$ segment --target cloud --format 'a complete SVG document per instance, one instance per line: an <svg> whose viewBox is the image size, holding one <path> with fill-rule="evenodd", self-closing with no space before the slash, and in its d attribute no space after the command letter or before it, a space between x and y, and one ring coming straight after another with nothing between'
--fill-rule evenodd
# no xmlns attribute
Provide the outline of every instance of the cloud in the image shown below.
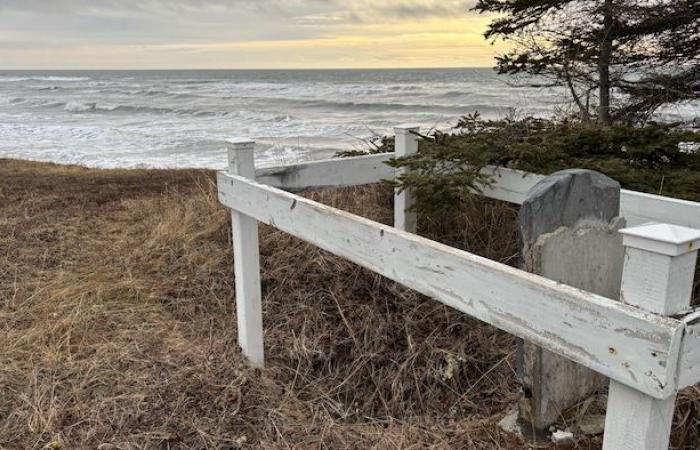
<svg viewBox="0 0 700 450"><path fill-rule="evenodd" d="M33 38L39 36L46 41L59 40L65 42L141 43L145 44L183 41L246 40L287 36L291 39L308 37L311 31L297 25L307 15L327 13L338 6L335 2L323 0L258 0L254 1L234 0L21 0L0 0L0 29L21 32Z"/></svg>
<svg viewBox="0 0 700 450"><path fill-rule="evenodd" d="M110 64L123 61L133 54L134 65L148 64L148 57L139 55L168 54L158 65L166 65L167 58L173 58L174 49L187 49L186 58L177 61L179 67L206 54L226 55L240 67L242 57L248 58L244 65L254 64L252 49L239 58L242 43L264 43L261 48L267 53L260 63L269 66L297 66L310 61L315 55L306 43L330 43L364 42L378 36L404 36L423 33L422 44L437 39L437 33L452 33L470 33L471 42L482 31L474 32L475 24L483 28L484 19L467 12L474 0L168 0L0 0L0 68L42 64L81 66L89 62L92 51L95 63L103 66L112 54ZM343 60L356 61L371 54L371 61L381 60L381 49L363 43L356 48L341 46L344 52L358 51L355 59L352 55L342 55ZM323 55L329 65L340 64L330 49L325 46ZM398 50L386 50L388 56L409 50L391 40L384 44L402 47ZM283 42L300 41L298 53L290 52ZM313 60L315 65L323 65L322 61ZM274 51L275 45L286 50Z"/></svg>
<svg viewBox="0 0 700 450"><path fill-rule="evenodd" d="M426 0L422 1L414 0L412 1L397 1L367 2L362 9L371 13L380 13L383 19L403 19L407 18L416 19L429 19L437 17L449 18L466 14L474 2L459 0ZM353 7L358 8L357 3Z"/></svg>
<svg viewBox="0 0 700 450"><path fill-rule="evenodd" d="M324 18L332 20L329 25L394 21L408 18L415 19L441 17L447 18L467 13L474 1L456 0L405 0L401 1L383 0L173 0L49 0L0 0L0 12L4 15L11 14L29 21L43 22L47 27L60 28L68 23L57 22L49 23L58 16L64 19L87 18L99 21L119 19L129 21L159 21L166 18L180 24L193 23L204 18L205 23L226 21L233 29L255 15L256 23L274 22L303 23L315 18Z"/></svg>

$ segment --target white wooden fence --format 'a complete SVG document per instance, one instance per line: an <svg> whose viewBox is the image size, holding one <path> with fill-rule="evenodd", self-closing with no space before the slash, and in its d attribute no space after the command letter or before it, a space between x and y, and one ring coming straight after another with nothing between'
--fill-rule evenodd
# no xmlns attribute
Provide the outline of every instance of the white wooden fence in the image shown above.
<svg viewBox="0 0 700 450"><path fill-rule="evenodd" d="M232 210L235 276L240 348L254 366L264 365L257 222L266 223L384 276L458 310L594 370L611 378L604 449L664 449L668 444L676 393L681 389L700 382L700 312L690 309L690 296L697 252L700 242L700 204L628 191L622 193L622 213L633 226L650 220L664 224L639 226L623 230L626 255L624 263L621 300L611 299L573 288L430 240L394 227L387 226L310 200L287 191L366 184L395 177L394 170L383 163L394 155L390 154L314 162L255 171L253 160L254 144L247 140L230 142L228 171L218 173L219 200ZM498 180L482 193L489 197L520 204L540 176L511 170L491 168ZM397 154L415 152L414 127L404 126L397 128ZM413 228L415 220L402 214L411 203L409 192L397 202L396 221L404 227Z"/></svg>

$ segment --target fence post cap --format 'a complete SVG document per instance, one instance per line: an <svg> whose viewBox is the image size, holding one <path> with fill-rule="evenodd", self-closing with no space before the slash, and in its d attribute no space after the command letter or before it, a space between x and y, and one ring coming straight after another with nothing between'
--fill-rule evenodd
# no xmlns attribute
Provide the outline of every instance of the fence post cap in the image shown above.
<svg viewBox="0 0 700 450"><path fill-rule="evenodd" d="M238 148L245 147L252 147L255 145L255 141L249 138L234 138L226 140L226 143Z"/></svg>
<svg viewBox="0 0 700 450"><path fill-rule="evenodd" d="M700 230L671 224L655 223L648 223L639 226L631 227L620 230L623 235L623 244L627 247L631 247L645 250L669 256L679 256L691 252L700 250Z"/></svg>
<svg viewBox="0 0 700 450"><path fill-rule="evenodd" d="M394 130L395 134L407 134L411 132L415 132L419 131L420 127L419 125L415 124L402 124L400 125L395 125Z"/></svg>

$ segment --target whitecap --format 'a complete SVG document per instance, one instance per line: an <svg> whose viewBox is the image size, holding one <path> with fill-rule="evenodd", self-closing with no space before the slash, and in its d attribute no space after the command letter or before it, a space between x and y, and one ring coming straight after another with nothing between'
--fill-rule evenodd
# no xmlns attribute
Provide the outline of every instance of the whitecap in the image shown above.
<svg viewBox="0 0 700 450"><path fill-rule="evenodd" d="M70 102L65 105L64 110L68 112L77 113L95 111L97 107L97 103L88 103Z"/></svg>

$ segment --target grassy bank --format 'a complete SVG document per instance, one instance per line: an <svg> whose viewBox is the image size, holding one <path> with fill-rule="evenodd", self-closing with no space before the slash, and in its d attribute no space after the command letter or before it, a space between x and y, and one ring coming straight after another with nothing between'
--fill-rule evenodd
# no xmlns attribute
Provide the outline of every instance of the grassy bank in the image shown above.
<svg viewBox="0 0 700 450"><path fill-rule="evenodd" d="M247 369L236 348L229 215L218 203L211 171L102 171L0 159L0 441L0 448L90 448L113 449L148 448L459 448L472 449L523 448L523 444L499 429L497 423L517 396L513 338L267 226L261 226L261 259L268 368L261 371ZM450 223L428 224L426 235L506 263L516 262L515 208L501 203L485 202L470 206ZM391 220L391 192L384 185L309 193L310 198L386 223ZM681 394L674 430L674 442L683 449L700 446L700 388ZM599 437L582 442L580 448L599 448Z"/></svg>

